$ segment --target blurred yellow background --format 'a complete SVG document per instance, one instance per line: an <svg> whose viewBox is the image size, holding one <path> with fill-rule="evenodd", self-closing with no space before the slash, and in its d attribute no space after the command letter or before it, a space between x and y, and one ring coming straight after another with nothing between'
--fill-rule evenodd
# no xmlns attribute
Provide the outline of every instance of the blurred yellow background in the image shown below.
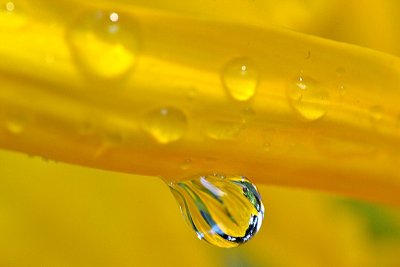
<svg viewBox="0 0 400 267"><path fill-rule="evenodd" d="M259 234L245 246L229 250L218 249L198 240L193 232L182 219L179 209L168 188L160 179L97 170L60 163L38 157L2 150L0 156L0 266L190 266L361 266L400 266L400 210L315 192L259 185L266 209L265 223ZM379 1L317 1L286 0L277 2L256 0L250 1L206 0L195 3L188 1L141 1L137 4L201 17L233 21L261 26L272 25L340 41L356 44L400 56L400 2L395 0ZM0 16L0 22L4 24L7 20L2 9ZM39 7L48 1L36 1ZM9 1L1 1L2 8Z"/></svg>
<svg viewBox="0 0 400 267"><path fill-rule="evenodd" d="M226 250L214 247L198 239L182 218L177 204L167 186L160 179L123 174L73 166L23 154L1 151L0 158L0 266L212 266L394 266L400 266L400 212L393 209L308 191L263 186L259 186L265 204L266 212L263 228L250 242L238 248Z"/></svg>

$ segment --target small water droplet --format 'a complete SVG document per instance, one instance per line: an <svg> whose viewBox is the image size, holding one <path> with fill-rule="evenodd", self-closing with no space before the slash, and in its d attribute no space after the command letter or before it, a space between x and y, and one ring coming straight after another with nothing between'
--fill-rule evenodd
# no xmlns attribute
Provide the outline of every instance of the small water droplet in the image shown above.
<svg viewBox="0 0 400 267"><path fill-rule="evenodd" d="M6 121L5 124L7 130L11 133L16 135L21 134L24 130L27 123L27 118L21 115L10 115Z"/></svg>
<svg viewBox="0 0 400 267"><path fill-rule="evenodd" d="M258 85L259 79L259 73L257 69L253 63L249 60L245 58L240 58L232 61L228 63L222 71L222 81L227 91L235 100L242 101L246 101L252 98L256 91Z"/></svg>
<svg viewBox="0 0 400 267"><path fill-rule="evenodd" d="M208 125L206 131L208 136L213 139L220 140L228 140L235 139L240 133L244 127L244 126L243 122L239 121L215 120L207 124Z"/></svg>
<svg viewBox="0 0 400 267"><path fill-rule="evenodd" d="M118 79L123 77L131 71L137 61L138 53L138 36L135 28L136 24L130 19L128 15L122 15L116 12L97 11L89 13L86 13L79 17L73 25L69 28L66 36L75 60L81 69L88 75L107 79Z"/></svg>
<svg viewBox="0 0 400 267"><path fill-rule="evenodd" d="M112 22L117 22L119 19L119 14L115 12L113 12L109 15L111 16L109 17Z"/></svg>
<svg viewBox="0 0 400 267"><path fill-rule="evenodd" d="M292 108L304 119L309 121L313 121L318 119L324 116L327 112L329 104L329 98L328 91L311 78L302 76L301 76L292 81L287 90L287 94L289 102Z"/></svg>
<svg viewBox="0 0 400 267"><path fill-rule="evenodd" d="M12 1L8 1L5 5L7 11L10 12L14 11L15 7L15 5Z"/></svg>
<svg viewBox="0 0 400 267"><path fill-rule="evenodd" d="M175 108L169 107L154 110L148 113L145 118L144 125L144 129L152 135L159 142L164 144L179 140L185 132L187 125L187 119L183 112Z"/></svg>
<svg viewBox="0 0 400 267"><path fill-rule="evenodd" d="M347 89L346 91L346 86L345 86L342 84L338 86L338 91L340 96L343 97L346 93Z"/></svg>
<svg viewBox="0 0 400 267"><path fill-rule="evenodd" d="M180 206L182 213L189 225L193 228L199 239L203 239L209 243L219 247L227 248L236 247L250 240L260 230L264 216L264 207L259 193L255 185L243 176L224 176L216 174L202 176L179 182L169 184L171 190L178 202Z"/></svg>
<svg viewBox="0 0 400 267"><path fill-rule="evenodd" d="M182 166L180 166L182 170L188 170L190 167L192 163L192 160L190 159L185 159L181 165Z"/></svg>

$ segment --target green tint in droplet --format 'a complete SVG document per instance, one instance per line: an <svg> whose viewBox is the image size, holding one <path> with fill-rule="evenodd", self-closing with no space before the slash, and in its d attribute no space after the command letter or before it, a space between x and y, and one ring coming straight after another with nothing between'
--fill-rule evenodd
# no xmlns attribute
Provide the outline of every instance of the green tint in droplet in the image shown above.
<svg viewBox="0 0 400 267"><path fill-rule="evenodd" d="M99 11L82 14L67 31L67 39L71 49L73 57L83 72L89 75L106 79L118 79L129 73L135 65L138 55L138 38L136 30L136 24L128 15L115 12Z"/></svg>
<svg viewBox="0 0 400 267"><path fill-rule="evenodd" d="M264 207L259 193L254 185L247 178L240 176L230 176L226 177L218 174L213 174L206 176L202 176L180 182L170 183L170 187L181 208L182 213L189 224L194 230L199 238L204 240L216 246L225 248L236 247L246 242L254 236L259 230L262 224L264 213Z"/></svg>
<svg viewBox="0 0 400 267"><path fill-rule="evenodd" d="M185 132L187 125L187 121L186 117L183 112L175 108L170 107L168 108L163 108L154 110L148 113L145 118L144 123L144 129L148 132L159 142L164 144L179 140Z"/></svg>
<svg viewBox="0 0 400 267"><path fill-rule="evenodd" d="M324 116L327 112L329 104L329 98L328 91L311 78L302 76L292 80L287 89L287 96L291 107L304 119L308 121L313 121L318 119Z"/></svg>
<svg viewBox="0 0 400 267"><path fill-rule="evenodd" d="M221 77L223 84L230 96L239 101L246 101L252 98L256 91L258 85L259 79L259 73L257 69L252 62L245 58L240 58L232 61L227 64L222 71Z"/></svg>

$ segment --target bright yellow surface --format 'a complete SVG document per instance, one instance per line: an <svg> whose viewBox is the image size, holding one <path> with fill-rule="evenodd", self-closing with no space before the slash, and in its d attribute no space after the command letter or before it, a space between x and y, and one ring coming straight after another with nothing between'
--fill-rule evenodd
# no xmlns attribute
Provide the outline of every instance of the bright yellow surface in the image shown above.
<svg viewBox="0 0 400 267"><path fill-rule="evenodd" d="M232 5L217 17L210 1L199 5L207 9L195 14L178 9L172 4L167 8L123 2L56 2L38 1L37 6L24 1L16 1L4 6L0 18L6 26L0 31L0 79L2 88L0 95L2 127L0 133L0 146L76 164L174 180L215 171L249 176L253 182L314 188L399 205L400 175L395 166L399 161L399 107L400 62L398 58L368 49L294 33L276 26L298 25L270 18L270 22L259 20L265 7L257 3L237 19L242 4ZM330 5L310 5L309 12L323 10L328 12ZM250 20L245 23L242 16L248 16Z"/></svg>
<svg viewBox="0 0 400 267"><path fill-rule="evenodd" d="M266 218L261 232L244 246L234 249L219 249L199 240L183 220L176 202L168 188L161 180L79 167L9 152L0 152L0 236L0 261L2 266L141 266L292 266L296 267L339 266L399 266L400 234L400 213L389 209L360 203L361 210L350 201L310 192L259 186L266 208Z"/></svg>
<svg viewBox="0 0 400 267"><path fill-rule="evenodd" d="M328 191L400 206L399 138L400 30L399 2L394 0L380 1L253 1L229 0L177 1L153 0L84 1L16 0L0 2L0 147L85 166L170 179L182 179L198 173L216 171L246 175L258 184L297 186ZM356 205L355 213L327 197L301 192L262 188L267 214L265 228L246 248L222 253L197 241L181 219L171 195L161 181L153 178L93 170L42 161L7 152L0 153L1 202L1 233L0 266L112 266L153 265L186 266L190 263L214 266L250 259L262 265L283 266L398 266L398 240L399 216L391 213L377 229L390 229L385 238L372 238L364 216L357 216L363 209ZM312 35L354 44L362 47L317 38ZM113 11L119 15L118 23L110 22ZM234 74L239 65L247 67Z"/></svg>

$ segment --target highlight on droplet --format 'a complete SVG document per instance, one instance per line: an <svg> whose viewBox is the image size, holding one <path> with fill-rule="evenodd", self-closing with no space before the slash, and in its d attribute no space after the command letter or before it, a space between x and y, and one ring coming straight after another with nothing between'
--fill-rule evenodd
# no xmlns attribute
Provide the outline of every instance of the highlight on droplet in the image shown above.
<svg viewBox="0 0 400 267"><path fill-rule="evenodd" d="M229 95L238 101L246 101L251 99L255 94L258 85L259 79L259 74L258 70L253 62L246 58L239 58L233 60L226 64L221 73L222 82Z"/></svg>
<svg viewBox="0 0 400 267"><path fill-rule="evenodd" d="M186 131L187 125L187 119L183 112L178 109L171 107L166 107L152 110L146 114L144 119L143 124L144 129L160 143L164 144L176 141L180 139Z"/></svg>
<svg viewBox="0 0 400 267"><path fill-rule="evenodd" d="M130 16L131 15L118 13L114 11L96 10L97 11L88 12L80 15L68 29L66 37L76 63L83 73L96 78L111 79L120 79L129 73L135 65L138 57L139 41L136 24Z"/></svg>
<svg viewBox="0 0 400 267"><path fill-rule="evenodd" d="M314 121L323 117L327 113L329 105L329 95L327 89L325 88L312 78L303 76L300 76L293 80L292 80L287 88L287 95L289 103L296 113L301 116L304 120L309 121Z"/></svg>

